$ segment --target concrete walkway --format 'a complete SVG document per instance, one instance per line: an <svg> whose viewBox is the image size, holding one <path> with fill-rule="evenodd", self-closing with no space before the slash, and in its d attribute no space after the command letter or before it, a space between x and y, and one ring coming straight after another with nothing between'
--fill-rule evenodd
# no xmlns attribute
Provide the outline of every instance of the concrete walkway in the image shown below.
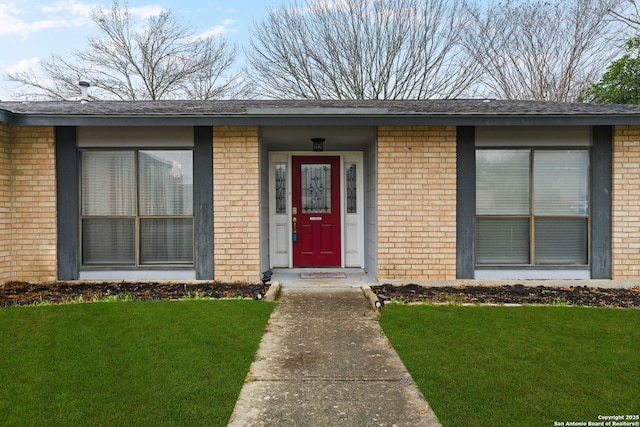
<svg viewBox="0 0 640 427"><path fill-rule="evenodd" d="M433 413L397 355L382 332L374 312L360 287L295 286L283 289L280 303L272 315L247 381L242 390L229 425L235 426L440 426Z"/></svg>

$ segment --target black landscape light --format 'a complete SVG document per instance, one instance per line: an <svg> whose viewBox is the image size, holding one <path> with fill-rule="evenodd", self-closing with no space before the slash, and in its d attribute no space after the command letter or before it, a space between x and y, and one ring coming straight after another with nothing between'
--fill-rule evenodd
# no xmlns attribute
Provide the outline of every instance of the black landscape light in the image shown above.
<svg viewBox="0 0 640 427"><path fill-rule="evenodd" d="M264 285L268 285L271 280L273 273L273 271L271 270L267 270L262 273L262 277L261 281L262 281Z"/></svg>
<svg viewBox="0 0 640 427"><path fill-rule="evenodd" d="M262 288L254 288L252 292L252 296L254 300L261 300L263 299Z"/></svg>
<svg viewBox="0 0 640 427"><path fill-rule="evenodd" d="M377 297L377 299L374 304L377 309L382 309L387 301L389 300L389 297L383 294L378 294Z"/></svg>

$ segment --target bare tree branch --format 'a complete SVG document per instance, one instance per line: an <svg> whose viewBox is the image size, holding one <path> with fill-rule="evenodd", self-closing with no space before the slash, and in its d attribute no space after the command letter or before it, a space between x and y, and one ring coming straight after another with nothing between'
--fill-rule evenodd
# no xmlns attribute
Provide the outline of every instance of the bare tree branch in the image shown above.
<svg viewBox="0 0 640 427"><path fill-rule="evenodd" d="M252 68L251 78L262 95L279 98L334 99L401 99L450 98L462 95L478 77L477 66L465 53L459 44L466 21L460 14L459 2L443 0L344 0L337 2L329 0L307 0L303 3L295 1L287 7L270 9L266 18L253 28L250 49L247 54L249 63Z"/></svg>
<svg viewBox="0 0 640 427"><path fill-rule="evenodd" d="M609 11L612 16L619 21L627 25L635 33L626 38L635 37L640 30L640 11L637 0L624 0L614 7L612 7Z"/></svg>
<svg viewBox="0 0 640 427"><path fill-rule="evenodd" d="M564 101L576 101L586 86L597 80L607 65L619 52L614 43L616 25L608 16L610 10L618 4L620 0L558 0L553 2L541 0L518 1L507 0L482 6L467 5L466 10L473 22L465 36L465 44L469 53L483 69L480 89L485 91L486 96L504 99L522 99Z"/></svg>
<svg viewBox="0 0 640 427"><path fill-rule="evenodd" d="M101 36L88 39L88 49L74 52L70 60L54 55L40 63L42 74L37 74L34 70L6 75L9 80L22 84L33 97L48 99L66 99L78 95L78 80L87 80L92 84L91 95L94 99L140 100L177 99L208 99L233 97L242 92L242 82L239 75L232 73L232 67L237 54L237 47L220 38L206 37L197 37L192 29L178 21L174 14L168 10L149 18L145 26L139 26L132 16L126 4L122 5L116 0L108 10L97 6L92 12L92 18L99 30Z"/></svg>

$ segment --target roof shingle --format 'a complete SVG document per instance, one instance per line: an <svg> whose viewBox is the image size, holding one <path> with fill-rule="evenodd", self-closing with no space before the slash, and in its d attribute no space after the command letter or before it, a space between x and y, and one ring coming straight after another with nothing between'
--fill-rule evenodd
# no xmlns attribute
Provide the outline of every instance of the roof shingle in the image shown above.
<svg viewBox="0 0 640 427"><path fill-rule="evenodd" d="M635 124L640 123L640 105L597 104L469 99L449 100L239 100L193 101L170 100L156 101L95 101L91 102L67 101L0 102L0 120L16 123L49 123L53 125L77 122L82 118L82 123L91 123L93 119L126 118L139 120L145 118L181 118L186 125L189 119L217 118L221 120L233 117L247 123L263 124L274 116L285 117L311 116L322 117L383 118L427 119L435 123L440 118L443 123L456 119L461 122L496 124L509 118L518 117L526 121L538 118L562 118L572 120L580 118L584 121L596 118L601 122L616 124L623 123Z"/></svg>

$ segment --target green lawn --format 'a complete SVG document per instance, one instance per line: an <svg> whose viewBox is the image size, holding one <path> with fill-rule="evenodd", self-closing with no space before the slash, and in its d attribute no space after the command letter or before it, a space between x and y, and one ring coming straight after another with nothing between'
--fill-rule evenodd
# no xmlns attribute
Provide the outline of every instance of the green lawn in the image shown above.
<svg viewBox="0 0 640 427"><path fill-rule="evenodd" d="M256 351L270 313L274 307L273 303L234 300L230 301L170 301L103 303L31 307L15 307L0 309L0 424L19 426L151 426L170 425L207 426L226 425Z"/></svg>
<svg viewBox="0 0 640 427"><path fill-rule="evenodd" d="M412 306L390 305L384 309L380 321L383 329L444 426L553 426L554 422L581 421L586 423L598 421L598 415L640 415L640 310L604 309L568 307L502 307Z"/></svg>

